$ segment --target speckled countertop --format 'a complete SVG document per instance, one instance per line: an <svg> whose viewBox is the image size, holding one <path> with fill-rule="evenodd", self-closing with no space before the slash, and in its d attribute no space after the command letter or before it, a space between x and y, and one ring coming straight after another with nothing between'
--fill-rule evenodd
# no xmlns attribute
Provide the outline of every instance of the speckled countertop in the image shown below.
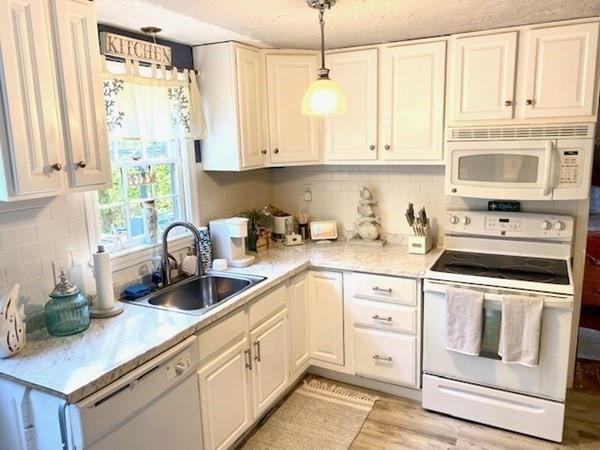
<svg viewBox="0 0 600 450"><path fill-rule="evenodd" d="M355 246L336 242L329 244L309 244L293 247L274 244L268 252L259 255L256 263L246 268L233 268L228 271L266 276L267 280L236 296L202 316L197 316L127 304L123 313L113 318L92 320L90 328L82 333L67 337L52 337L44 329L28 335L28 341L22 352L8 359L0 360L0 376L52 393L74 403L93 393L237 308L242 306L277 284L310 267L346 271L354 271L420 278L441 252L435 249L424 255L409 254L404 246L385 246L381 248Z"/></svg>

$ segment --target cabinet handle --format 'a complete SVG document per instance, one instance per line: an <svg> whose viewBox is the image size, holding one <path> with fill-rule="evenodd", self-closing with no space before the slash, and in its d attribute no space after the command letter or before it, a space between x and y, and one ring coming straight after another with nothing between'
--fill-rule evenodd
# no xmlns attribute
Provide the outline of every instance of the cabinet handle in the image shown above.
<svg viewBox="0 0 600 450"><path fill-rule="evenodd" d="M87 165L88 164L84 161L80 161L76 164L79 168L83 168L82 169L86 167Z"/></svg>
<svg viewBox="0 0 600 450"><path fill-rule="evenodd" d="M511 106L512 102L508 100L504 102L504 105L508 107L509 106Z"/></svg>
<svg viewBox="0 0 600 450"><path fill-rule="evenodd" d="M374 145L370 145L369 148L369 150L374 151L375 150L375 146Z"/></svg>
<svg viewBox="0 0 600 450"><path fill-rule="evenodd" d="M253 358L257 361L260 362L261 360L260 345L260 341L256 340L254 343L256 354L257 355Z"/></svg>
<svg viewBox="0 0 600 450"><path fill-rule="evenodd" d="M391 145L385 145L384 148L386 151L389 151L391 147L389 146Z"/></svg>
<svg viewBox="0 0 600 450"><path fill-rule="evenodd" d="M392 292L392 288L380 288L377 286L376 286L371 289L375 292L383 292L391 294Z"/></svg>
<svg viewBox="0 0 600 450"><path fill-rule="evenodd" d="M380 316L376 314L377 315L373 315L372 317L374 320L385 321L391 322L392 321L392 317L391 316L385 317L380 317Z"/></svg>
<svg viewBox="0 0 600 450"><path fill-rule="evenodd" d="M251 353L250 349L249 349L244 350L244 351L246 358L246 368L249 368L247 369L252 370L252 364Z"/></svg>
<svg viewBox="0 0 600 450"><path fill-rule="evenodd" d="M526 102L527 105L531 105L533 104L533 100L529 99L527 99Z"/></svg>
<svg viewBox="0 0 600 450"><path fill-rule="evenodd" d="M390 362L392 361L392 357L388 356L382 356L375 354L374 356L373 354L373 359L376 360L381 360L385 361Z"/></svg>
<svg viewBox="0 0 600 450"><path fill-rule="evenodd" d="M51 168L56 171L61 171L62 169L62 164L58 163L56 163L52 165Z"/></svg>
<svg viewBox="0 0 600 450"><path fill-rule="evenodd" d="M280 149L276 148L272 151L276 154L280 153L279 152L279 150Z"/></svg>
<svg viewBox="0 0 600 450"><path fill-rule="evenodd" d="M261 154L266 155L267 154L267 150L266 149L262 149L264 150L261 150Z"/></svg>

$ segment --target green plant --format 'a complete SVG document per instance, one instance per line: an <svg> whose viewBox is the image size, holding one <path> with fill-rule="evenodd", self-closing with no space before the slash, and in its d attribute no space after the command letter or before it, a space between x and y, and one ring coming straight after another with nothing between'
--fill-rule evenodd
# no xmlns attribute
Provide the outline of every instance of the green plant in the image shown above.
<svg viewBox="0 0 600 450"><path fill-rule="evenodd" d="M252 229L257 230L262 225L261 222L265 220L267 216L262 211L255 208L251 208L253 209L248 209L244 210L237 215L243 217L249 219L249 222Z"/></svg>

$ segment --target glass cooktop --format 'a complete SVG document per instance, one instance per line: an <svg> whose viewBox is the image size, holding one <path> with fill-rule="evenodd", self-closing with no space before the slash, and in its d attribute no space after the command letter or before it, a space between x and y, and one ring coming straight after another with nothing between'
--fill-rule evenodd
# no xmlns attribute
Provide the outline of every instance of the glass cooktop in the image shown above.
<svg viewBox="0 0 600 450"><path fill-rule="evenodd" d="M452 273L477 277L484 277L565 285L570 283L567 264L566 260L527 257L506 255L486 254L446 250L432 267L431 271L438 272Z"/></svg>

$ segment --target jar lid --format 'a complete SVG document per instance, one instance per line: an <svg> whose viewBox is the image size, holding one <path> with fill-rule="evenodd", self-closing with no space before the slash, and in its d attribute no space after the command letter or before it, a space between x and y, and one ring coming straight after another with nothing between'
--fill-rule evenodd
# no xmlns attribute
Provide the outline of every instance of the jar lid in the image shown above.
<svg viewBox="0 0 600 450"><path fill-rule="evenodd" d="M67 278L64 268L61 268L60 275L60 282L56 285L54 289L50 294L51 297L65 297L80 293L79 288L69 281Z"/></svg>

